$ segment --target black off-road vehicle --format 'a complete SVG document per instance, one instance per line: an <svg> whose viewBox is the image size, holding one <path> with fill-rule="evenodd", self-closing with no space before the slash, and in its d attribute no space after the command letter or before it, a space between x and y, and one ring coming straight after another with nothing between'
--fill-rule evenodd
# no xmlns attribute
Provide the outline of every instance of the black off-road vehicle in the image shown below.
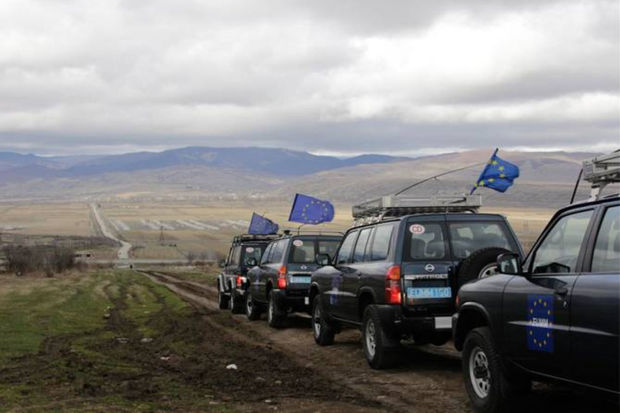
<svg viewBox="0 0 620 413"><path fill-rule="evenodd" d="M309 295L313 304L312 323L315 341L320 345L332 344L336 333L345 325L361 328L366 359L372 368L383 368L391 365L402 338L411 337L416 343L441 345L450 340L455 297L460 286L473 279L486 277L495 274L497 255L507 252L522 253L520 245L506 219L501 215L475 213L480 205L480 197L419 199L389 196L354 207L353 214L359 224L346 233L334 258L322 256L324 267L314 272Z"/></svg>
<svg viewBox="0 0 620 413"><path fill-rule="evenodd" d="M267 309L267 321L271 327L280 327L284 326L288 313L294 311L309 311L309 300L308 295L311 273L320 267L316 260L317 255L324 254L333 255L342 235L333 235L323 233L317 234L304 233L295 235L289 233L276 240L272 241L266 249L260 262L252 261L255 266L248 273L248 286L246 296L246 315L251 320L257 320L263 310Z"/></svg>
<svg viewBox="0 0 620 413"><path fill-rule="evenodd" d="M266 247L278 235L261 235L243 234L234 237L229 252L225 261L221 264L222 270L217 279L218 299L218 304L220 309L225 309L229 308L234 313L243 313L246 278L247 270L253 266L248 264L260 260Z"/></svg>
<svg viewBox="0 0 620 413"><path fill-rule="evenodd" d="M617 400L619 395L620 313L620 195L595 200L601 187L611 182L620 182L620 151L584 164L584 178L593 183L593 200L568 206L556 213L524 261L514 254L502 254L497 261L501 274L465 285L458 294L458 312L453 319L455 348L463 351L463 371L466 388L475 411L488 413L506 411L518 401L520 395L530 389L531 380L554 380L607 393Z"/></svg>

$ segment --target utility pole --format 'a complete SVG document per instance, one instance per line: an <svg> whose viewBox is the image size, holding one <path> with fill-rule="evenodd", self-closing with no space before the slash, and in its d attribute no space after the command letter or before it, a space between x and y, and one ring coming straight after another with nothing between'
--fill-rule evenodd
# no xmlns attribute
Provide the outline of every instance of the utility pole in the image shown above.
<svg viewBox="0 0 620 413"><path fill-rule="evenodd" d="M161 226L160 227L160 234L159 239L160 245L162 245L163 247L165 240L164 233L164 229L163 225Z"/></svg>

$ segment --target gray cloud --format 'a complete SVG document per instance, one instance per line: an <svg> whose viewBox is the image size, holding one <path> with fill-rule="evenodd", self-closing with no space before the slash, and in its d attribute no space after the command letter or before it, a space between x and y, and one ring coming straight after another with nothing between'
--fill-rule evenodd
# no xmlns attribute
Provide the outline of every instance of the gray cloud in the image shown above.
<svg viewBox="0 0 620 413"><path fill-rule="evenodd" d="M46 153L105 152L189 145L265 145L338 153L387 152L413 153L485 146L548 148L580 148L589 143L604 148L620 146L620 11L617 1L433 1L393 1L389 6L373 1L237 1L218 2L157 0L146 2L116 0L107 2L30 0L4 0L0 5L0 149Z"/></svg>

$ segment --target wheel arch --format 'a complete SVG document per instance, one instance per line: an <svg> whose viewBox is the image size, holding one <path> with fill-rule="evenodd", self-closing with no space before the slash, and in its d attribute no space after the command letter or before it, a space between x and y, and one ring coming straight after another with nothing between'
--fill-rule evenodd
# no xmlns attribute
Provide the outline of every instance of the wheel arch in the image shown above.
<svg viewBox="0 0 620 413"><path fill-rule="evenodd" d="M491 318L489 315L487 310L481 305L477 303L464 303L459 310L457 322L454 328L453 337L455 346L457 350L461 351L463 347L467 334L472 330L479 327L487 326L492 329Z"/></svg>
<svg viewBox="0 0 620 413"><path fill-rule="evenodd" d="M368 305L377 303L374 291L369 288L362 288L358 294L358 316L360 320L363 318L364 311Z"/></svg>
<svg viewBox="0 0 620 413"><path fill-rule="evenodd" d="M318 284L315 282L313 282L310 287L309 292L309 300L311 306L313 304L314 298L320 294L320 290Z"/></svg>

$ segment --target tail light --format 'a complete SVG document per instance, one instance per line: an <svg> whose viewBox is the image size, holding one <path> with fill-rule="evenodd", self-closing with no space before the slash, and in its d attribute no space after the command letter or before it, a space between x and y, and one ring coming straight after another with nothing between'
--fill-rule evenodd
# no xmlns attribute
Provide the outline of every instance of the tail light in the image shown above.
<svg viewBox="0 0 620 413"><path fill-rule="evenodd" d="M391 304L402 304L402 293L400 279L401 281L401 271L400 266L393 266L388 269L386 276L386 281L385 293L386 303Z"/></svg>
<svg viewBox="0 0 620 413"><path fill-rule="evenodd" d="M287 285L287 280L286 278L287 274L287 270L286 266L282 266L279 271L279 276L277 281L278 289L285 289Z"/></svg>
<svg viewBox="0 0 620 413"><path fill-rule="evenodd" d="M243 284L244 280L245 279L241 276L237 276L236 279L236 284L237 288L241 288Z"/></svg>

